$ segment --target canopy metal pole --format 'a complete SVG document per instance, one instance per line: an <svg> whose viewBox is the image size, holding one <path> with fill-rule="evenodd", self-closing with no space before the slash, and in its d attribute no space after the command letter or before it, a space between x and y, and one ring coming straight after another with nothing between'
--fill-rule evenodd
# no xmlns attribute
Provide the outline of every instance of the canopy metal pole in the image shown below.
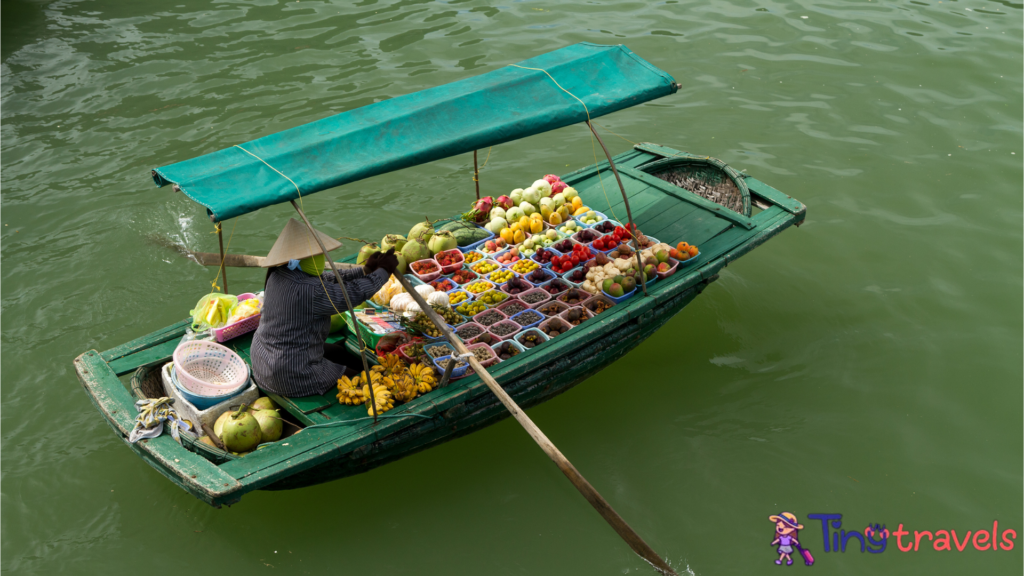
<svg viewBox="0 0 1024 576"><path fill-rule="evenodd" d="M216 232L217 232L220 249L220 264L222 276L223 288L223 294L229 294L227 285L225 259L225 255L222 234L222 225L218 222L216 225Z"/></svg>
<svg viewBox="0 0 1024 576"><path fill-rule="evenodd" d="M313 237L318 243L327 262L334 274L336 280L342 292L347 307L351 316L353 332L355 332L359 346L359 354L367 379L366 384L369 388L369 399L374 423L377 423L377 412L374 393L370 373L370 369L364 353L365 346L358 327L358 321L355 315L353 306L339 272L329 255L323 243L299 206L292 199L291 203L302 219Z"/></svg>
<svg viewBox="0 0 1024 576"><path fill-rule="evenodd" d="M626 542L632 550L664 574L670 576L677 576L676 572L641 538L579 472L511 398L473 355L468 358L470 365L492 392L584 497ZM459 337L453 333L444 321L412 286L404 275L396 275L399 281L428 317L453 345L459 354L469 354L469 350ZM453 358L448 367L456 363Z"/></svg>
<svg viewBox="0 0 1024 576"><path fill-rule="evenodd" d="M591 123L587 121L588 126L600 144L608 160L611 169L616 179L622 195L627 213L628 221L630 228L629 232L633 240L633 244L641 280L642 289L645 296L648 295L645 281L644 280L643 265L640 256L640 247L635 233L637 230L632 218L628 198L619 174L612 159L611 155Z"/></svg>
<svg viewBox="0 0 1024 576"><path fill-rule="evenodd" d="M474 150L473 154L474 164L474 179L476 190L476 197L478 201L480 198L479 173L477 154L477 150Z"/></svg>

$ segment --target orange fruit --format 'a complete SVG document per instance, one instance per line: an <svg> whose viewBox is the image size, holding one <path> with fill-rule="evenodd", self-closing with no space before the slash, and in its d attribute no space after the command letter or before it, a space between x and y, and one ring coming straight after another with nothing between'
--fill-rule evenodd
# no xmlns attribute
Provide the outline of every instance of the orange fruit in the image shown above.
<svg viewBox="0 0 1024 576"><path fill-rule="evenodd" d="M697 255L699 251L697 247L695 246L689 246L688 248L688 252L691 257L695 256Z"/></svg>
<svg viewBox="0 0 1024 576"><path fill-rule="evenodd" d="M677 244L677 249L681 252L688 249L688 243L684 241L682 241Z"/></svg>

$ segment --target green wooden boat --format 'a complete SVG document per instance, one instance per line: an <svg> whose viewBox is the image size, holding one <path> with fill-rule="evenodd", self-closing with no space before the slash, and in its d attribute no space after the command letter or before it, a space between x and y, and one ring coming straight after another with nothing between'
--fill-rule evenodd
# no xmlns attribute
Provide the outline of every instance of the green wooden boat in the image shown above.
<svg viewBox="0 0 1024 576"><path fill-rule="evenodd" d="M531 407L569 389L635 348L701 293L723 267L805 217L805 205L758 180L736 172L720 161L653 144L640 144L614 158L636 223L644 233L671 244L684 240L701 248L698 260L649 286L648 296L636 295L556 338L488 369L491 374L521 407ZM284 408L289 419L303 426L326 425L307 429L239 458L185 437L180 445L168 434L127 446L176 485L215 507L235 503L249 491L299 488L356 474L487 426L510 415L477 376L468 376L395 408L375 423L366 419L366 407L339 405L333 393L305 398L272 397ZM126 439L134 424L136 398L161 396L159 368L169 360L190 322L190 318L106 351L89 350L75 359L76 374L88 395L120 439ZM625 207L606 161L563 176L593 209L625 218ZM545 96L563 98L567 116L556 121L549 106L531 129L534 133L595 117L600 102L583 97L588 116L580 118L579 104L555 89ZM191 197L206 206L215 220L260 208L263 200L251 200L241 209L226 200L205 198L200 184L190 191L188 183L180 187ZM525 133L505 130L486 139L465 141L431 153L442 157L513 139ZM312 185L312 175L305 178L285 177L297 187L323 189L339 184L336 178ZM251 335L225 343L248 361ZM539 57L522 64L551 71L558 66ZM558 75L560 85L578 94L584 90L567 79L569 72ZM359 350L345 330L328 338ZM619 95L630 105L662 94ZM289 200L278 182L272 203ZM497 122L524 127L522 116ZM157 175L159 183L182 182L163 173ZM637 66L637 58L629 52L624 65ZM550 84L546 76L533 73L536 83ZM274 177L254 162L262 179ZM262 150L257 141L243 145L249 150ZM421 154L412 164L434 159L428 154ZM586 67L575 61L571 70L586 71ZM376 170L389 171L399 164L393 162ZM130 375L130 390L119 378ZM637 78L623 77L633 87Z"/></svg>

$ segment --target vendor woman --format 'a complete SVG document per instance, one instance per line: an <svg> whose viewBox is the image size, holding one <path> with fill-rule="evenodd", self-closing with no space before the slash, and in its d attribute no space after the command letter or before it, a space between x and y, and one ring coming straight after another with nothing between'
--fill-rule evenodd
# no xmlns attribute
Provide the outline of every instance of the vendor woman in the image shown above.
<svg viewBox="0 0 1024 576"><path fill-rule="evenodd" d="M362 370L360 359L348 353L343 346L325 343L331 327L331 315L347 311L345 299L332 271L325 271L325 257L307 228L291 218L262 265L268 268L260 324L254 335L251 347L251 363L255 381L263 390L289 397L298 397L323 394L337 385L337 380L349 370L350 375ZM341 279L354 306L368 299L385 284L398 267L398 259L392 251L373 254L364 266L341 271ZM341 246L339 242L322 233L316 232L329 252Z"/></svg>

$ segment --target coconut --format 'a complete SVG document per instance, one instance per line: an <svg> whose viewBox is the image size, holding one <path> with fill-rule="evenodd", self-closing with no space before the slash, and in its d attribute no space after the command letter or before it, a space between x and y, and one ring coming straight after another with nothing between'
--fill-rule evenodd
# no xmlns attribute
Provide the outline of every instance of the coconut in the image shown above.
<svg viewBox="0 0 1024 576"><path fill-rule="evenodd" d="M251 408L254 410L277 410L278 408L271 398L267 397L261 397L252 403Z"/></svg>
<svg viewBox="0 0 1024 576"><path fill-rule="evenodd" d="M255 448L261 441L261 430L258 421L247 412L247 406L243 404L236 412L232 413L223 426L222 442L231 452L247 452Z"/></svg>
<svg viewBox="0 0 1024 576"><path fill-rule="evenodd" d="M500 233L501 229L508 227L508 224L504 217L498 217L493 219L484 227L490 232L496 234Z"/></svg>
<svg viewBox="0 0 1024 576"><path fill-rule="evenodd" d="M406 242L406 238L400 235L394 234L387 234L382 240L381 245L381 251L385 252L392 248L394 248L396 252L400 252Z"/></svg>
<svg viewBox="0 0 1024 576"><path fill-rule="evenodd" d="M425 242L410 236L414 239L409 240L403 248L401 253L408 264L420 260L431 258L432 254Z"/></svg>
<svg viewBox="0 0 1024 576"><path fill-rule="evenodd" d="M398 260L398 265L396 271L404 275L407 271L407 262L403 254L396 252L395 255Z"/></svg>
<svg viewBox="0 0 1024 576"><path fill-rule="evenodd" d="M261 433L261 442L272 442L276 441L281 437L282 431L282 422L278 410L269 409L257 410L253 416L258 423Z"/></svg>
<svg viewBox="0 0 1024 576"><path fill-rule="evenodd" d="M434 233L435 231L431 223L425 220L414 225L407 236L408 241L411 241L415 239L419 240L424 243L428 242L430 238Z"/></svg>
<svg viewBox="0 0 1024 576"><path fill-rule="evenodd" d="M364 265L366 262L373 253L380 252L381 250L379 245L375 243L369 243L360 248L356 261L357 265Z"/></svg>
<svg viewBox="0 0 1024 576"><path fill-rule="evenodd" d="M221 414L215 422L213 429L215 434L219 438L223 439L223 427L225 423L232 413L229 409L222 414Z"/></svg>
<svg viewBox="0 0 1024 576"><path fill-rule="evenodd" d="M432 254L436 254L446 250L456 249L458 246L457 240L451 232L446 230L435 233L430 239L427 244Z"/></svg>

